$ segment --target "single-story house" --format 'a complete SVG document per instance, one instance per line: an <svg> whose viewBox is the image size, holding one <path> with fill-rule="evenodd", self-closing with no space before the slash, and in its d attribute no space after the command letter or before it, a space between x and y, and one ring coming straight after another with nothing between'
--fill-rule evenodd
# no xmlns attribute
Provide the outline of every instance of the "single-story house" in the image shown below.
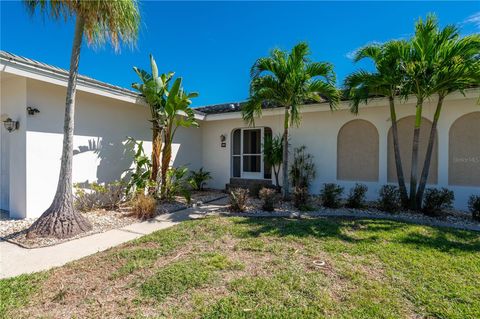
<svg viewBox="0 0 480 319"><path fill-rule="evenodd" d="M0 54L0 112L2 123L0 130L0 209L7 211L14 218L38 217L50 204L55 192L59 171L62 142L64 108L68 71L3 51ZM381 185L395 183L396 177L387 100L379 97L363 107L357 116L349 112L349 101L342 101L338 110L331 112L327 103L309 104L302 107L302 121L300 127L291 129L291 148L306 145L308 153L313 155L317 174L310 191L317 194L323 183L334 182L348 188L359 182L369 186L368 198L375 199ZM126 144L127 136L143 141L147 153L151 150L151 130L149 124L149 111L135 92L79 75L76 102L73 174L75 183L96 182L107 182L120 179L122 175L132 164L133 154ZM254 127L250 127L242 120L239 103L223 104L196 108L196 117L199 122L199 128L180 129L174 141L173 166L185 165L192 169L203 168L211 173L212 178L207 187L223 189L229 184L257 181L271 183L272 171L265 168L262 151L262 141L267 134L277 135L283 133L283 108L265 108L262 117L257 119ZM447 97L438 126L438 133L428 182L430 187L447 187L455 191L455 206L460 209L466 209L468 197L472 194L480 194L480 109L478 103L480 88L471 88L463 94L455 93ZM408 181L415 98L403 102L398 101L397 113L402 156ZM424 153L436 103L435 96L424 105L420 152ZM5 123L7 119L17 122L19 126ZM5 128L15 128L10 132Z"/></svg>

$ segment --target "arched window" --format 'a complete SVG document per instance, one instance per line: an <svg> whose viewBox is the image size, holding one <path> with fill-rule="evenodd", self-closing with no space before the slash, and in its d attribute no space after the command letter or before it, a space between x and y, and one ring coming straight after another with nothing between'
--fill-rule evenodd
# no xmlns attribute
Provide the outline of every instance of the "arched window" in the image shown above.
<svg viewBox="0 0 480 319"><path fill-rule="evenodd" d="M480 112L474 112L462 116L455 121L452 125L449 132L449 185L480 186Z"/></svg>
<svg viewBox="0 0 480 319"><path fill-rule="evenodd" d="M337 145L337 180L367 181L378 181L379 163L379 136L376 127L370 122L363 120L352 120L344 125L340 130L338 134Z"/></svg>
<svg viewBox="0 0 480 319"><path fill-rule="evenodd" d="M406 183L410 181L412 151L413 133L415 120L415 116L409 116L399 120L397 124L398 129L400 152L404 176ZM424 163L426 150L430 133L432 122L423 117L420 130L418 165L418 178L419 180ZM387 158L388 164L388 182L397 182L397 176L394 153L393 146L393 139L391 127L388 133L388 154ZM427 184L437 184L438 168L438 161L437 138L436 136L433 150Z"/></svg>

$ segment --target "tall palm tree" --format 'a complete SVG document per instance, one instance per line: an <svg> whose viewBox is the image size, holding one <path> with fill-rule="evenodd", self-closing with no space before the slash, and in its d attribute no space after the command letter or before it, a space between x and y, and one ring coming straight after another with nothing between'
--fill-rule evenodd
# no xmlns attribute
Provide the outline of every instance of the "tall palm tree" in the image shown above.
<svg viewBox="0 0 480 319"><path fill-rule="evenodd" d="M90 229L91 225L86 218L74 210L72 188L72 168L75 98L80 52L83 37L84 33L89 44L101 44L108 40L118 50L120 42L134 43L137 37L140 17L136 0L120 0L116 1L102 0L91 0L87 1L75 0L59 0L55 1L37 0L27 0L23 2L32 15L38 9L42 13L54 19L69 19L74 16L76 17L73 44L71 53L70 66L65 106L64 133L60 173L56 193L51 205L29 229L28 236L53 236L61 238L67 238Z"/></svg>
<svg viewBox="0 0 480 319"><path fill-rule="evenodd" d="M152 156L151 154L152 167L150 177L150 181L157 185L158 179L158 174L160 166L160 156L162 144L162 136L165 124L164 96L170 81L173 78L174 72L159 75L157 65L152 55L150 55L151 74L143 70L136 67L133 68L142 83L133 83L132 87L140 92L149 107L151 115L150 121L152 124ZM153 187L148 191L151 193L155 193L157 187Z"/></svg>
<svg viewBox="0 0 480 319"><path fill-rule="evenodd" d="M420 129L422 118L423 103L428 98L435 93L435 74L437 70L439 58L438 57L441 53L441 48L445 42L451 40L455 35L455 27L448 26L441 30L439 30L437 19L434 15L429 15L425 21L419 19L415 26L415 33L413 37L410 41L410 50L405 56L402 66L406 74L406 80L403 92L403 95L406 99L410 93L417 97L414 130L412 145L412 151L409 200L411 209L417 209L418 162Z"/></svg>
<svg viewBox="0 0 480 319"><path fill-rule="evenodd" d="M395 162L400 194L404 207L408 202L408 197L400 152L395 104L395 99L402 87L405 75L401 68L401 62L405 53L408 49L408 43L404 41L393 40L383 44L374 44L365 46L357 51L354 60L356 62L367 58L372 60L376 68L375 72L369 72L364 70L360 70L353 73L346 78L345 83L346 92L351 101L351 113L358 114L360 102L367 104L371 98L382 96L388 98L389 102L390 116L391 122Z"/></svg>
<svg viewBox="0 0 480 319"><path fill-rule="evenodd" d="M282 192L285 199L289 197L288 168L288 141L289 127L294 124L298 126L301 122L300 107L307 101L315 101L320 102L327 98L332 109L337 105L341 95L335 86L335 76L332 64L324 62L311 62L309 58L310 53L308 44L302 42L293 47L290 53L275 48L268 57L259 58L254 64L251 69L250 97L248 102L242 110L243 117L250 125L254 125L254 117L262 115L262 107L267 104L285 108L284 116L283 149L283 166L282 170L283 184Z"/></svg>
<svg viewBox="0 0 480 319"><path fill-rule="evenodd" d="M182 78L177 78L170 89L165 92L168 96L164 100L163 114L164 122L164 146L162 152L161 179L161 195L164 199L166 195L167 179L167 172L169 168L171 159L173 140L176 132L179 127L186 127L199 126L195 119L195 114L192 108L190 108L191 98L197 97L198 93L194 92L190 93L186 93L181 86L182 82Z"/></svg>
<svg viewBox="0 0 480 319"><path fill-rule="evenodd" d="M431 128L423 167L416 196L417 207L421 207L426 184L428 177L434 142L436 137L436 130L445 97L451 93L457 91L461 91L476 84L480 83L480 34L471 35L461 38L457 29L453 26L448 26L448 32L449 36L443 41L439 42L440 46L435 56L435 72L432 81L432 91L436 93L438 97L436 109Z"/></svg>

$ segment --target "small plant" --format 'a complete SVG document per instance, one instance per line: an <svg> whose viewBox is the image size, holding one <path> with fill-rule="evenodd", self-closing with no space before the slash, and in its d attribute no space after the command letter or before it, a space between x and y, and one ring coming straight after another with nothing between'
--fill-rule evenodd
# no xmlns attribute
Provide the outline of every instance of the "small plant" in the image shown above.
<svg viewBox="0 0 480 319"><path fill-rule="evenodd" d="M188 167L179 167L177 168L170 168L167 172L166 184L165 189L165 197L164 199L168 201L172 201L176 195L180 195L184 196L187 201L187 203L191 200L191 196L187 181Z"/></svg>
<svg viewBox="0 0 480 319"><path fill-rule="evenodd" d="M113 210L117 208L124 199L125 189L125 183L116 180L115 182L103 184L93 183L89 184L85 189L79 184L74 184L75 192L75 197L74 202L75 208L81 211L86 212L101 208Z"/></svg>
<svg viewBox="0 0 480 319"><path fill-rule="evenodd" d="M207 181L211 179L211 177L210 172L206 171L203 171L203 168L201 168L197 171L192 171L190 172L190 176L188 182L191 186L193 190L198 190L202 191L204 190L204 186Z"/></svg>
<svg viewBox="0 0 480 319"><path fill-rule="evenodd" d="M425 196L423 202L423 207L422 209L425 214L435 216L440 214L446 210L452 208L454 197L454 192L446 188L437 189L435 188L430 188L425 191Z"/></svg>
<svg viewBox="0 0 480 319"><path fill-rule="evenodd" d="M262 209L266 211L274 211L274 207L276 202L278 198L276 190L269 188L263 187L259 192L259 196L262 201Z"/></svg>
<svg viewBox="0 0 480 319"><path fill-rule="evenodd" d="M468 203L468 207L470 211L472 214L472 218L477 221L480 221L480 195L471 195L469 198Z"/></svg>
<svg viewBox="0 0 480 319"><path fill-rule="evenodd" d="M229 195L230 205L230 209L235 212L243 212L246 210L246 206L249 192L248 189L240 188L235 188L230 191Z"/></svg>
<svg viewBox="0 0 480 319"><path fill-rule="evenodd" d="M130 173L130 177L125 190L127 195L133 196L137 193L144 192L148 188L150 193L154 193L156 186L158 185L150 180L151 172L152 165L150 159L146 154L143 147L143 141L138 142L134 139L132 137L128 137L127 143L133 145L133 149L136 149L133 160L135 167L127 170L126 173Z"/></svg>
<svg viewBox="0 0 480 319"><path fill-rule="evenodd" d="M343 193L344 189L344 188L334 183L325 183L323 187L320 192L320 195L322 199L323 205L324 207L333 208L337 208L341 207L341 197Z"/></svg>
<svg viewBox="0 0 480 319"><path fill-rule="evenodd" d="M316 175L315 166L313 162L313 155L306 153L306 146L302 146L294 149L294 156L293 161L289 174L291 182L294 188L296 187L303 188L309 188L310 184Z"/></svg>
<svg viewBox="0 0 480 319"><path fill-rule="evenodd" d="M264 159L265 163L272 168L274 173L275 179L275 184L278 188L279 184L279 173L281 165L283 161L283 135L278 135L274 137L270 136L266 136L263 147Z"/></svg>
<svg viewBox="0 0 480 319"><path fill-rule="evenodd" d="M357 183L354 187L351 188L348 196L346 202L346 207L351 208L364 208L366 205L366 192L368 191L368 187L366 185Z"/></svg>
<svg viewBox="0 0 480 319"><path fill-rule="evenodd" d="M310 210L311 210L309 206L308 207L309 195L308 188L304 187L295 187L293 191L293 202L295 207L303 211Z"/></svg>
<svg viewBox="0 0 480 319"><path fill-rule="evenodd" d="M145 195L144 193L137 193L131 202L132 211L132 215L136 217L143 220L153 218L156 214L156 200L153 196L149 195Z"/></svg>
<svg viewBox="0 0 480 319"><path fill-rule="evenodd" d="M379 191L379 198L378 205L381 210L389 212L394 212L398 210L401 206L401 202L399 190L397 186L391 185L383 185Z"/></svg>

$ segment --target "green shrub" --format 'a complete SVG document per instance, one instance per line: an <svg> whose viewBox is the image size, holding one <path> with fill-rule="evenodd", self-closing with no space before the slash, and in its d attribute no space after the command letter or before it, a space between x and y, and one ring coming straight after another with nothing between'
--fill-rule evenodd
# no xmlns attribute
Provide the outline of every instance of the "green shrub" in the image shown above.
<svg viewBox="0 0 480 319"><path fill-rule="evenodd" d="M334 183L325 183L322 188L320 193L324 207L333 208L337 208L341 207L341 197L343 193L344 189L344 188Z"/></svg>
<svg viewBox="0 0 480 319"><path fill-rule="evenodd" d="M128 177L128 182L125 190L126 194L132 197L137 193L142 193L145 189L150 188L157 188L157 183L150 180L152 165L150 158L146 154L143 147L143 141L138 142L134 139L132 137L128 137L127 141L127 145L130 145L135 152L133 160L134 168L127 169L125 173L126 173Z"/></svg>
<svg viewBox="0 0 480 319"><path fill-rule="evenodd" d="M289 175L293 188L297 187L302 188L308 188L316 175L315 166L313 162L313 156L305 152L307 146L303 146L294 149L294 155L293 162L290 168Z"/></svg>
<svg viewBox="0 0 480 319"><path fill-rule="evenodd" d="M234 211L235 212L244 212L246 209L249 191L248 189L240 188L236 188L231 190L229 194L230 206L230 210Z"/></svg>
<svg viewBox="0 0 480 319"><path fill-rule="evenodd" d="M295 207L303 211L304 210L310 210L308 204L309 199L309 195L308 188L304 187L295 187L293 191L293 202Z"/></svg>
<svg viewBox="0 0 480 319"><path fill-rule="evenodd" d="M165 193L164 199L168 201L174 201L175 196L179 195L183 196L186 200L188 204L190 204L191 198L190 190L189 190L187 178L188 171L188 167L181 167L175 168L171 167L167 172L166 180Z"/></svg>
<svg viewBox="0 0 480 319"><path fill-rule="evenodd" d="M353 208L364 208L366 205L366 192L368 191L368 187L366 185L357 183L354 187L351 188L348 196L346 202L346 207Z"/></svg>
<svg viewBox="0 0 480 319"><path fill-rule="evenodd" d="M468 202L468 206L470 211L472 214L472 218L475 220L480 221L480 195L471 195L469 198Z"/></svg>
<svg viewBox="0 0 480 319"><path fill-rule="evenodd" d="M397 186L391 185L383 185L379 191L379 196L378 205L381 210L388 212L394 212L401 208L401 202L399 190Z"/></svg>
<svg viewBox="0 0 480 319"><path fill-rule="evenodd" d="M204 186L207 181L211 179L211 177L210 172L206 171L203 171L203 168L201 168L197 171L192 171L190 172L190 176L188 182L194 190L198 190L202 191L204 190Z"/></svg>
<svg viewBox="0 0 480 319"><path fill-rule="evenodd" d="M275 189L263 187L259 192L259 196L262 201L262 209L266 211L273 211L274 209L275 203L278 199L278 194Z"/></svg>
<svg viewBox="0 0 480 319"><path fill-rule="evenodd" d="M422 209L425 214L434 216L440 214L446 210L451 208L454 200L454 192L446 188L437 189L435 188L428 188L425 192L423 203L423 207Z"/></svg>

